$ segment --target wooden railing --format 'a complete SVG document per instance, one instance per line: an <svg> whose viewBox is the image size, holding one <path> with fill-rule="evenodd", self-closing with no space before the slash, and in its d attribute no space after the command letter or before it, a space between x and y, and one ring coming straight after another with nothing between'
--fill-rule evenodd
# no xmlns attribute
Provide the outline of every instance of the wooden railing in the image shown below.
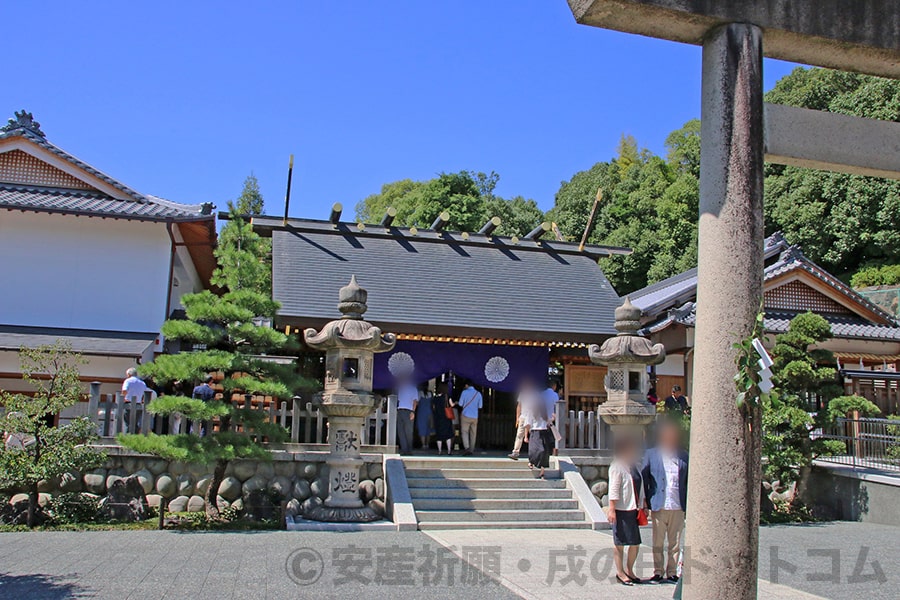
<svg viewBox="0 0 900 600"><path fill-rule="evenodd" d="M562 436L559 448L578 449L607 450L611 447L612 438L609 426L601 419L596 411L571 410L567 411L565 402L561 401L557 403L556 414L557 429Z"/></svg>
<svg viewBox="0 0 900 600"><path fill-rule="evenodd" d="M153 394L148 391L140 402L135 398L127 398L122 394L100 394L100 383L92 383L86 415L95 420L99 436L110 438L120 433L132 432L143 433L199 433L203 427L215 427L215 422L205 425L201 421L187 419L180 415L154 416L145 408L152 402ZM327 444L328 417L311 403L298 396L288 400L280 401L274 400L265 404L257 402L252 395L245 395L242 400L231 401L239 408L249 408L266 412L268 422L278 424L289 432L290 443L317 444ZM395 446L396 440L397 396L389 396L385 408L378 406L366 420L360 431L360 439L364 445L381 446Z"/></svg>

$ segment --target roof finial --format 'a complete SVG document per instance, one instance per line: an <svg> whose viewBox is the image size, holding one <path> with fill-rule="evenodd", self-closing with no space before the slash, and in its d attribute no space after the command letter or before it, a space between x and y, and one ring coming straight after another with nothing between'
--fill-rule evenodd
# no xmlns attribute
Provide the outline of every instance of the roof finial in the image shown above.
<svg viewBox="0 0 900 600"><path fill-rule="evenodd" d="M32 113L23 110L14 112L15 118L9 119L7 125L3 126L0 131L5 132L10 132L22 129L29 131L43 138L47 137L40 128L40 123L34 120Z"/></svg>

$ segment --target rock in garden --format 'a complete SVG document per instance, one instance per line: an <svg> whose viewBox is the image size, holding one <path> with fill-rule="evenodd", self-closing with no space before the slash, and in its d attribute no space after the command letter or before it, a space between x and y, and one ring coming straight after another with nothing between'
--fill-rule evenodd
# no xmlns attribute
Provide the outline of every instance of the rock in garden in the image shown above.
<svg viewBox="0 0 900 600"><path fill-rule="evenodd" d="M269 492L274 495L283 500L289 497L291 492L291 481L286 477L280 476L276 476L269 482L268 487Z"/></svg>
<svg viewBox="0 0 900 600"><path fill-rule="evenodd" d="M384 483L384 479L382 478L375 479L376 497L383 500L385 496Z"/></svg>
<svg viewBox="0 0 900 600"><path fill-rule="evenodd" d="M0 505L0 523L11 525L27 525L28 501L27 495L21 500L22 494L16 494L11 502ZM46 519L43 509L39 505L36 510L35 519L37 524L43 523Z"/></svg>
<svg viewBox="0 0 900 600"><path fill-rule="evenodd" d="M23 501L28 501L29 495L25 493L17 493L10 498L9 504L16 504Z"/></svg>
<svg viewBox="0 0 900 600"><path fill-rule="evenodd" d="M601 480L593 483L590 488L593 495L599 499L606 495L608 491L608 482Z"/></svg>
<svg viewBox="0 0 900 600"><path fill-rule="evenodd" d="M303 467L302 473L305 478L311 480L316 476L318 469L316 463L305 463Z"/></svg>
<svg viewBox="0 0 900 600"><path fill-rule="evenodd" d="M173 461L169 467L169 471L173 476L177 476L187 472L189 466L185 463Z"/></svg>
<svg viewBox="0 0 900 600"><path fill-rule="evenodd" d="M169 512L185 512L189 501L189 497L185 496L178 496L173 499L169 502L168 509Z"/></svg>
<svg viewBox="0 0 900 600"><path fill-rule="evenodd" d="M256 465L251 461L237 461L233 463L233 468L234 476L243 482L251 478L256 472Z"/></svg>
<svg viewBox="0 0 900 600"><path fill-rule="evenodd" d="M155 508L159 507L162 501L162 496L158 494L148 494L146 495L148 506Z"/></svg>
<svg viewBox="0 0 900 600"><path fill-rule="evenodd" d="M256 475L264 478L268 480L274 477L274 467L271 462L259 462L256 471Z"/></svg>
<svg viewBox="0 0 900 600"><path fill-rule="evenodd" d="M149 515L149 507L144 490L136 476L115 480L107 491L107 495L102 502L101 509L109 519L122 521L136 521L146 519Z"/></svg>
<svg viewBox="0 0 900 600"><path fill-rule="evenodd" d="M106 477L107 473L105 469L98 469L86 473L83 477L84 484L87 491L97 494L103 494L106 489Z"/></svg>
<svg viewBox="0 0 900 600"><path fill-rule="evenodd" d="M38 482L37 486L39 492L49 493L52 492L58 488L59 481L55 477L50 479L43 479Z"/></svg>
<svg viewBox="0 0 900 600"><path fill-rule="evenodd" d="M240 497L242 490L242 484L235 476L229 476L222 481L219 487L218 494L227 500L232 501ZM208 482L205 487L209 487Z"/></svg>
<svg viewBox="0 0 900 600"><path fill-rule="evenodd" d="M291 478L294 472L294 463L291 461L282 460L278 460L273 463L274 467L275 475L280 476L286 477L289 479Z"/></svg>
<svg viewBox="0 0 900 600"><path fill-rule="evenodd" d="M168 461L161 459L151 459L144 461L145 468L155 475L159 475L167 471L169 465Z"/></svg>
<svg viewBox="0 0 900 600"><path fill-rule="evenodd" d="M170 474L166 473L158 477L156 481L156 492L166 498L171 498L175 496L177 491L177 487L176 482Z"/></svg>
<svg viewBox="0 0 900 600"><path fill-rule="evenodd" d="M235 510L238 511L242 511L244 506L244 503L242 498L238 498L232 502L231 503L230 507Z"/></svg>
<svg viewBox="0 0 900 600"><path fill-rule="evenodd" d="M141 469L134 474L135 477L137 477L141 485L144 490L145 494L151 493L154 489L154 476L149 470L145 469Z"/></svg>
<svg viewBox="0 0 900 600"><path fill-rule="evenodd" d="M62 475L59 480L59 490L62 492L78 492L82 491L82 475L76 471L70 471Z"/></svg>
<svg viewBox="0 0 900 600"><path fill-rule="evenodd" d="M363 480L359 485L359 493L360 497L364 503L368 503L370 501L375 498L376 492L376 487L374 482L370 480Z"/></svg>
<svg viewBox="0 0 900 600"><path fill-rule="evenodd" d="M201 476L197 481L195 486L195 490L198 495L205 496L205 495L212 480L212 475L207 473ZM220 494L222 489L220 485ZM236 481L236 479L232 477Z"/></svg>
<svg viewBox="0 0 900 600"><path fill-rule="evenodd" d="M38 503L41 507L45 507L49 505L52 501L52 495L48 493L39 493L38 498Z"/></svg>
<svg viewBox="0 0 900 600"><path fill-rule="evenodd" d="M300 501L294 498L289 501L286 506L285 512L286 516L290 517L294 517L300 514L301 510L301 505Z"/></svg>
<svg viewBox="0 0 900 600"><path fill-rule="evenodd" d="M120 468L119 468L109 470L106 479L106 489L109 490L112 486L115 481L123 479L129 474Z"/></svg>
<svg viewBox="0 0 900 600"><path fill-rule="evenodd" d="M328 486L327 481L320 479L315 479L310 486L311 491L312 495L319 498L324 500L328 495Z"/></svg>
<svg viewBox="0 0 900 600"><path fill-rule="evenodd" d="M368 506L380 515L385 515L386 511L384 502L382 500L375 498L368 503Z"/></svg>
<svg viewBox="0 0 900 600"><path fill-rule="evenodd" d="M264 489L255 489L245 495L244 512L249 519L257 521L277 519L278 513L278 508Z"/></svg>
<svg viewBox="0 0 900 600"><path fill-rule="evenodd" d="M319 505L323 504L323 500L316 496L312 496L306 500L302 504L302 512L307 513Z"/></svg>
<svg viewBox="0 0 900 600"><path fill-rule="evenodd" d="M205 510L205 502L203 498L196 495L192 495L189 499L187 505L187 512L200 512Z"/></svg>
<svg viewBox="0 0 900 600"><path fill-rule="evenodd" d="M266 489L269 480L257 474L244 482L242 492L245 499L249 493Z"/></svg>
<svg viewBox="0 0 900 600"><path fill-rule="evenodd" d="M585 465L580 468L581 474L584 480L588 482L593 481L599 478L599 470L594 466L589 465Z"/></svg>
<svg viewBox="0 0 900 600"><path fill-rule="evenodd" d="M292 486L292 497L300 501L306 500L311 495L310 483L304 479L297 479Z"/></svg>
<svg viewBox="0 0 900 600"><path fill-rule="evenodd" d="M176 481L177 491L178 495L186 495L191 496L194 492L194 486L193 477L187 473L179 475Z"/></svg>
<svg viewBox="0 0 900 600"><path fill-rule="evenodd" d="M367 468L368 478L374 481L379 478L383 477L383 468L382 463L378 462L374 462L368 464Z"/></svg>

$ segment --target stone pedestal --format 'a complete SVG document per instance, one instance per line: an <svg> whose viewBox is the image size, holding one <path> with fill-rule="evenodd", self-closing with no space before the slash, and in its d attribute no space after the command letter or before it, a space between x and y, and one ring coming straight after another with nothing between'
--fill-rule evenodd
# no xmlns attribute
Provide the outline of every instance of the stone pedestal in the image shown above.
<svg viewBox="0 0 900 600"><path fill-rule="evenodd" d="M361 319L367 308L367 292L357 284L354 276L349 285L341 289L338 308L345 315L342 319L330 322L319 332L309 328L303 333L308 346L326 351L325 390L315 397L314 402L328 417L328 440L330 453L326 461L328 468L328 495L323 505L313 507L303 515L312 520L340 522L362 522L379 520L383 516L364 504L359 495L360 469L364 464L360 452L366 419L374 409L374 399L371 393L374 353L387 351L393 348L396 341L394 334L382 334L380 329Z"/></svg>

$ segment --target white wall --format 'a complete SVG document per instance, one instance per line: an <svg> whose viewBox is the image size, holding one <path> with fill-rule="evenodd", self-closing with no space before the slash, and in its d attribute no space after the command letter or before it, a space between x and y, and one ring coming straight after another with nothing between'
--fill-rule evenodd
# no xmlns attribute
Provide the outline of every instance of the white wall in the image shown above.
<svg viewBox="0 0 900 600"><path fill-rule="evenodd" d="M156 332L165 318L171 244L164 224L157 223L22 212L0 211L0 324L124 331Z"/></svg>
<svg viewBox="0 0 900 600"><path fill-rule="evenodd" d="M684 376L685 372L684 365L684 355L680 353L678 354L667 355L665 361L661 364L656 366L656 371L657 375L676 376Z"/></svg>

